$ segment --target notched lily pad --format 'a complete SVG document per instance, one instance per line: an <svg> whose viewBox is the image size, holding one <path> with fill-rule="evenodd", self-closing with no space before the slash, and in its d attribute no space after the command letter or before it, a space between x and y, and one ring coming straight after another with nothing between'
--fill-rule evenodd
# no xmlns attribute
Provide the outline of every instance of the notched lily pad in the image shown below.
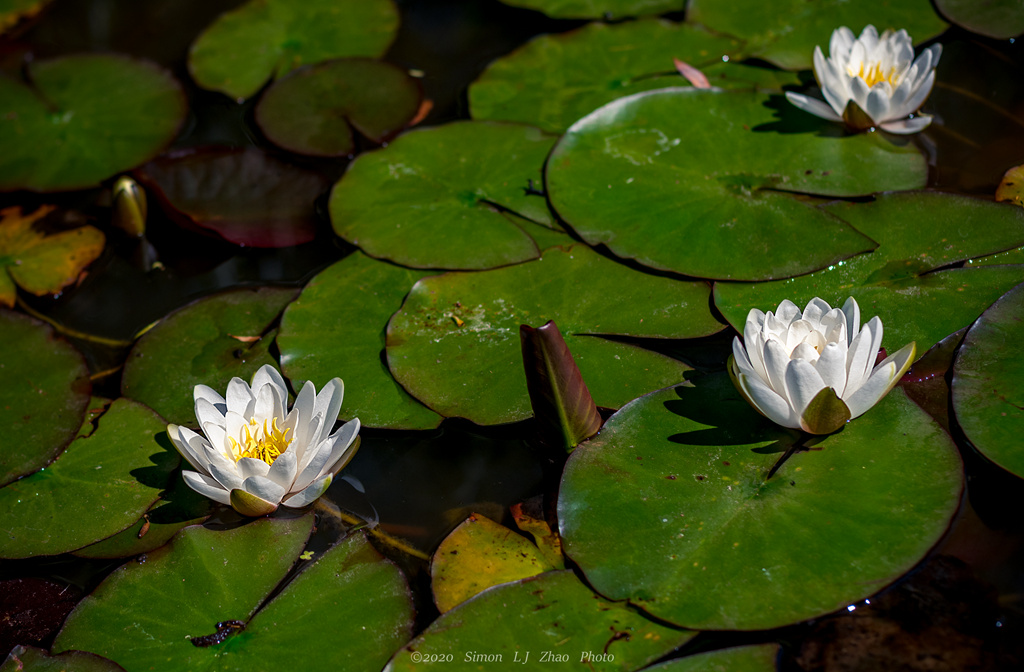
<svg viewBox="0 0 1024 672"><path fill-rule="evenodd" d="M542 669L541 657L547 652L546 663L580 665L582 660L591 671L635 671L692 639L696 632L670 628L650 620L624 603L610 601L592 592L571 571L563 570L493 587L441 616L421 634L396 653L384 670L390 672L422 670L425 661L434 661L456 670L507 669L520 665L525 669Z"/></svg>
<svg viewBox="0 0 1024 672"><path fill-rule="evenodd" d="M237 245L268 248L287 247L309 242L315 237L317 220L314 203L318 196L326 190L329 182L320 174L280 161L257 149L206 148L199 150L183 150L160 158L142 167L138 176L153 192L170 217L187 228L211 231L228 241Z"/></svg>
<svg viewBox="0 0 1024 672"><path fill-rule="evenodd" d="M386 148L358 156L332 191L329 206L334 232L370 255L411 267L470 270L492 268L535 258L540 254L538 244L515 220L515 214L549 227L556 226L540 190L543 163L556 138L530 126L487 122L457 122L442 126L415 130L400 136Z"/></svg>
<svg viewBox="0 0 1024 672"><path fill-rule="evenodd" d="M563 473L557 507L565 553L580 566L593 588L611 599L626 599L655 616L684 627L720 630L761 630L794 623L831 612L877 592L912 568L940 540L958 509L963 485L962 465L955 445L944 431L898 389L837 433L807 441L769 480L765 478L780 456L802 436L770 423L745 402L725 374L713 374L639 398L610 418L599 435L575 449Z"/></svg>
<svg viewBox="0 0 1024 672"><path fill-rule="evenodd" d="M625 343L598 337L604 335L664 338L692 338L716 333L721 327L706 308L707 285L699 282L685 282L643 274L606 259L586 247L577 245L565 249L552 247L537 261L506 268L474 273L452 273L420 279L387 327L387 361L394 376L411 394L442 415L465 417L479 424L498 424L530 418L531 408L524 376L519 331L520 324L540 325L555 319L597 405L616 408L649 390L680 380L689 367L674 359Z"/></svg>
<svg viewBox="0 0 1024 672"><path fill-rule="evenodd" d="M928 172L922 155L912 147L895 145L879 134L841 135L823 121L794 109L780 95L676 88L637 94L611 102L574 124L553 150L546 169L546 186L552 206L590 245L605 244L615 254L654 268L705 278L763 280L804 274L875 247L874 241L793 192L841 196L862 195L889 188L923 187Z"/></svg>
<svg viewBox="0 0 1024 672"><path fill-rule="evenodd" d="M337 58L360 56L377 57L384 54L397 32L399 18L397 6L390 0L307 0L299 5L287 0L252 0L242 6L223 14L201 33L190 49L188 63L190 73L201 87L222 92L240 102L256 93L269 79L281 77L300 66Z"/></svg>
<svg viewBox="0 0 1024 672"><path fill-rule="evenodd" d="M953 407L956 417L968 440L986 457L1017 476L1024 478L1024 451L1020 439L1024 426L1024 355L1021 344L1024 340L1024 283L1009 291L989 307L970 328L959 350L955 361L951 386Z"/></svg>
<svg viewBox="0 0 1024 672"><path fill-rule="evenodd" d="M232 377L236 376L248 381L258 368L266 364L276 365L268 351L274 336L273 326L285 305L297 295L294 289L264 287L257 289L232 290L198 300L170 314L140 338L129 354L125 364L121 385L122 394L147 404L169 422L180 425L195 426L193 390L196 384L204 384L223 391Z"/></svg>
<svg viewBox="0 0 1024 672"><path fill-rule="evenodd" d="M51 326L23 315L0 308L0 377L4 381L0 388L0 425L3 429L5 444L0 453L0 487L20 477L36 471L50 462L72 441L82 424L90 397L89 372L83 357L71 344L55 337Z"/></svg>
<svg viewBox="0 0 1024 672"><path fill-rule="evenodd" d="M16 298L16 285L36 295L57 294L66 286L76 281L84 269L102 253L105 241L103 233L90 225L48 235L32 226L54 210L53 206L41 206L31 213L23 214L20 205L0 210L0 266L4 271L0 278L0 304L13 308Z"/></svg>
<svg viewBox="0 0 1024 672"><path fill-rule="evenodd" d="M277 341L281 356L281 369L298 387L306 380L313 380L318 386L334 377L341 377L346 384L340 418L345 421L358 417L363 426L396 429L430 429L441 423L441 417L410 396L392 376L383 358L386 324L415 282L430 273L400 267L376 260L356 252L324 270L310 281L297 299L285 308Z"/></svg>
<svg viewBox="0 0 1024 672"><path fill-rule="evenodd" d="M335 60L296 70L273 84L263 95L255 111L255 118L262 131L272 142L285 149L302 154L331 157L347 156L354 151L353 128L372 141L379 144L389 140L403 130L417 114L422 97L420 82L398 67L384 61L351 58Z"/></svg>
<svg viewBox="0 0 1024 672"><path fill-rule="evenodd" d="M989 305L1010 288L1024 280L1024 266L986 266L943 269L968 259L1024 245L1024 209L968 197L928 192L883 193L872 203L832 203L827 209L879 243L877 250L842 261L821 271L786 281L750 284L720 282L715 284L715 303L727 320L741 332L749 309L773 310L785 298L801 306L816 296L838 306L850 295L858 301L863 317L880 316L885 328L885 344L890 352L914 340L921 355L946 336L970 324Z"/></svg>
<svg viewBox="0 0 1024 672"><path fill-rule="evenodd" d="M95 186L112 175L133 168L154 156L174 139L187 113L185 98L178 82L167 72L151 63L119 55L105 54L87 54L31 62L27 67L30 84L0 74L0 136L5 138L4 152L0 152L0 191L23 189L45 192L79 189Z"/></svg>
<svg viewBox="0 0 1024 672"><path fill-rule="evenodd" d="M826 53L832 31L844 25L859 33L868 24L875 25L880 32L889 28L896 30L905 29L918 44L936 37L948 27L935 12L929 0L904 0L900 2L870 3L846 2L842 0L827 0L823 2L807 2L803 0L784 0L770 4L754 0L742 0L726 3L715 0L689 0L686 20L702 24L715 31L734 36L748 43L743 56L760 58L786 69L803 70L812 68L812 59L815 46L821 46Z"/></svg>
<svg viewBox="0 0 1024 672"><path fill-rule="evenodd" d="M167 437L163 420L145 406L126 399L115 400L98 421L99 427L89 436L77 439L50 465L0 489L0 509L5 512L5 526L0 538L0 557L17 558L59 554L77 549L112 535L131 525L157 500L179 462L179 457Z"/></svg>

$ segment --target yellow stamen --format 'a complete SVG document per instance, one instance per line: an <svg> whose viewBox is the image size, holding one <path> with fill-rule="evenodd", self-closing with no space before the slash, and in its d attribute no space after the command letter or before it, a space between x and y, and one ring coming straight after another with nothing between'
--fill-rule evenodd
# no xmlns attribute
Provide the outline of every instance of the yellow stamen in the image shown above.
<svg viewBox="0 0 1024 672"><path fill-rule="evenodd" d="M889 68L888 71L883 71L880 63L876 63L868 65L861 63L860 68L858 72L854 72L852 68L848 68L848 73L852 76L860 77L869 88L882 81L887 81L895 88L898 84L898 79L896 76L896 68Z"/></svg>
<svg viewBox="0 0 1024 672"><path fill-rule="evenodd" d="M249 424L244 426L245 438L240 442L233 437L228 437L231 444L232 455L236 462L245 457L255 458L263 461L270 465L286 450L291 440L287 436L291 428L287 428L282 432L277 425L277 417L272 420L264 420L262 427L256 419L250 420Z"/></svg>

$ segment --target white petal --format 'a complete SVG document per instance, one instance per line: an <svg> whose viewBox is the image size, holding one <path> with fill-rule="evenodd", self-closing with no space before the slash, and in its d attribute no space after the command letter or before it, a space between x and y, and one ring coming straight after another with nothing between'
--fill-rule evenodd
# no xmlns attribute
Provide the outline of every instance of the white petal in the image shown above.
<svg viewBox="0 0 1024 672"><path fill-rule="evenodd" d="M279 422L284 420L283 405L277 389L272 385L264 385L258 389L255 403L253 411L253 417L262 425L264 420L277 418Z"/></svg>
<svg viewBox="0 0 1024 672"><path fill-rule="evenodd" d="M913 118L887 122L880 124L880 128L890 133L903 135L916 133L921 131L929 125L933 118L931 115L919 114Z"/></svg>
<svg viewBox="0 0 1024 672"><path fill-rule="evenodd" d="M798 416L802 416L808 405L813 399L825 386L824 382L813 365L805 360L795 359L788 366L786 372L786 384L791 405Z"/></svg>
<svg viewBox="0 0 1024 672"><path fill-rule="evenodd" d="M266 477L252 476L244 480L242 489L251 494L255 495L268 502L276 504L280 502L287 492L283 487Z"/></svg>
<svg viewBox="0 0 1024 672"><path fill-rule="evenodd" d="M796 107L815 116L831 121L842 121L842 117L833 110L828 104L811 97L796 93L787 91L785 95L788 101Z"/></svg>
<svg viewBox="0 0 1024 672"><path fill-rule="evenodd" d="M779 305L775 313L775 318L782 322L788 327L792 322L801 317L800 309L790 299L784 299Z"/></svg>
<svg viewBox="0 0 1024 672"><path fill-rule="evenodd" d="M859 77L856 77L851 80L850 89L851 99L855 101L862 110L866 110L867 104L867 98L870 92L870 90L864 80Z"/></svg>
<svg viewBox="0 0 1024 672"><path fill-rule="evenodd" d="M225 417L225 431L227 443L225 443L225 449L230 449L230 438L240 443L244 441L245 435L245 430L249 425L248 420L241 415L229 410Z"/></svg>
<svg viewBox="0 0 1024 672"><path fill-rule="evenodd" d="M200 494L210 499L225 505L230 505L230 497L229 492L225 490L212 478L190 471L183 471L182 476L188 486Z"/></svg>
<svg viewBox="0 0 1024 672"><path fill-rule="evenodd" d="M226 430L224 424L208 423L201 427L208 438L210 444L214 446L217 450L227 454L231 453L231 448L226 438Z"/></svg>
<svg viewBox="0 0 1024 672"><path fill-rule="evenodd" d="M733 353L734 358L739 371L747 375L759 375L756 371L746 350L738 337L734 337L732 345Z"/></svg>
<svg viewBox="0 0 1024 672"><path fill-rule="evenodd" d="M867 411L887 394L903 375L909 367L913 360L916 349L914 342L902 348L896 353L888 357L874 369L868 379L846 402L851 412L851 417L855 418Z"/></svg>
<svg viewBox="0 0 1024 672"><path fill-rule="evenodd" d="M270 365L264 365L253 375L251 388L257 396L260 388L268 385L275 389L279 398L286 404L288 397L288 389L284 379L278 370L274 367Z"/></svg>
<svg viewBox="0 0 1024 672"><path fill-rule="evenodd" d="M228 494L233 489L241 488L243 480L234 468L228 469L224 469L219 465L211 464L210 470L213 477L225 490Z"/></svg>
<svg viewBox="0 0 1024 672"><path fill-rule="evenodd" d="M293 508L300 508L308 505L320 497L329 487L333 479L333 475L327 474L309 485L300 492L289 497L282 502L282 505Z"/></svg>
<svg viewBox="0 0 1024 672"><path fill-rule="evenodd" d="M847 361L847 385L842 398L846 402L849 396L856 392L867 379L875 365L878 351L881 344L883 331L882 324L879 318L875 316L865 325L850 346Z"/></svg>
<svg viewBox="0 0 1024 672"><path fill-rule="evenodd" d="M187 428L176 425L170 424L167 427L168 435L175 447L185 460L195 469L200 472L206 472L205 461L202 456L204 454L196 448L206 441L193 431ZM198 439L198 444L192 445Z"/></svg>
<svg viewBox="0 0 1024 672"><path fill-rule="evenodd" d="M845 340L838 342L833 342L826 345L814 366L826 386L831 387L841 399L846 383L846 363L848 346Z"/></svg>
<svg viewBox="0 0 1024 672"><path fill-rule="evenodd" d="M775 341L770 341L765 344L764 359L768 376L768 386L788 403L789 397L786 391L785 372L790 360L789 356L782 345Z"/></svg>
<svg viewBox="0 0 1024 672"><path fill-rule="evenodd" d="M344 385L340 378L334 378L326 384L317 396L313 415L320 414L322 419L318 434L310 437L309 444L317 444L329 435L340 412L344 395Z"/></svg>
<svg viewBox="0 0 1024 672"><path fill-rule="evenodd" d="M284 488L286 492L292 489L298 470L298 466L296 454L293 450L287 450L274 460L267 474L267 478Z"/></svg>
<svg viewBox="0 0 1024 672"><path fill-rule="evenodd" d="M252 416L252 407L254 403L254 397L249 387L244 381L239 378L235 377L229 383L227 387L226 398L227 409L228 413L235 413L243 417L248 421Z"/></svg>
<svg viewBox="0 0 1024 672"><path fill-rule="evenodd" d="M898 118L902 118L908 114L915 112L921 107L929 94L934 84L935 74L934 70L928 73L918 87L901 106L901 113Z"/></svg>
<svg viewBox="0 0 1024 672"><path fill-rule="evenodd" d="M219 393L212 388L203 384L199 384L194 387L194 400L197 401L201 398L205 399L217 407L222 417L226 411L226 401Z"/></svg>
<svg viewBox="0 0 1024 672"><path fill-rule="evenodd" d="M871 88L866 99L864 110L868 115L876 124L889 119L890 103L892 91L891 85L887 82L881 82Z"/></svg>
<svg viewBox="0 0 1024 672"><path fill-rule="evenodd" d="M225 427L225 414L214 404L204 398L198 398L195 403L195 413L200 427L205 428L206 425L215 425Z"/></svg>
<svg viewBox="0 0 1024 672"><path fill-rule="evenodd" d="M813 364L818 360L819 356L818 351L810 344L806 342L798 344L791 354L791 359L801 359Z"/></svg>
<svg viewBox="0 0 1024 672"><path fill-rule="evenodd" d="M336 473L345 467L352 458L355 453L352 449L361 426L359 418L355 418L348 422L337 432L332 436L335 440L334 446L331 454L327 461L326 469L330 470L332 473Z"/></svg>
<svg viewBox="0 0 1024 672"><path fill-rule="evenodd" d="M816 297L809 301L802 313L802 318L813 325L820 324L822 316L832 310L830 305L820 298Z"/></svg>
<svg viewBox="0 0 1024 672"><path fill-rule="evenodd" d="M256 458L244 457L237 461L236 466L239 474L243 480L253 477L266 477L271 467L265 462Z"/></svg>
<svg viewBox="0 0 1024 672"><path fill-rule="evenodd" d="M737 378L748 398L763 416L782 426L798 429L800 428L799 418L786 399L779 395L758 379L740 374Z"/></svg>
<svg viewBox="0 0 1024 672"><path fill-rule="evenodd" d="M854 298L851 295L843 305L842 310L846 318L847 333L848 341L852 343L853 338L859 333L860 327L860 313L859 306Z"/></svg>
<svg viewBox="0 0 1024 672"><path fill-rule="evenodd" d="M744 332L744 343L746 347L741 347L745 354L749 359L749 363L753 373L767 383L767 375L763 361L762 352L764 346L763 339L759 330L759 325L748 321L745 325ZM734 342L734 351L737 346Z"/></svg>
<svg viewBox="0 0 1024 672"><path fill-rule="evenodd" d="M843 26L833 31L830 41L830 55L833 60L840 61L848 60L849 54L856 39L852 31L847 26Z"/></svg>

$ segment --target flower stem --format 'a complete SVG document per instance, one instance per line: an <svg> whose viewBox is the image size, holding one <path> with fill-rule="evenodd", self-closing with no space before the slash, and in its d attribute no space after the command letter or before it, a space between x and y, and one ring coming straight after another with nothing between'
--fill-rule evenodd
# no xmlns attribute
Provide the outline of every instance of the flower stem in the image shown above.
<svg viewBox="0 0 1024 672"><path fill-rule="evenodd" d="M390 535L376 527L367 527L368 534L378 541L387 546L411 556L429 562L429 556L413 546L397 538ZM354 528L366 526L366 521L342 510L336 505L321 497L316 503L314 508L318 512L332 517Z"/></svg>

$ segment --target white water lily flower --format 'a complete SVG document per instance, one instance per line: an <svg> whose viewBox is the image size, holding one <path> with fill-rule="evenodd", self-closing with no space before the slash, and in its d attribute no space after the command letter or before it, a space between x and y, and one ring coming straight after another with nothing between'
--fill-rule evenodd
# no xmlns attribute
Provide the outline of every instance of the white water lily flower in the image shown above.
<svg viewBox="0 0 1024 672"><path fill-rule="evenodd" d="M783 300L775 313L751 309L746 320L742 343L735 337L729 369L734 382L741 393L761 414L780 425L817 434L831 433L865 412L883 398L903 375L915 358L916 345L912 342L875 366L884 328L876 315L861 328L859 306L851 296L841 309L832 307L820 298L813 298L802 312L790 300Z"/></svg>
<svg viewBox="0 0 1024 672"><path fill-rule="evenodd" d="M167 431L176 448L196 471L183 471L184 480L192 489L217 502L229 505L245 516L261 516L273 512L281 505L296 508L304 507L319 498L330 485L335 474L349 462L358 448L357 436L360 426L358 418L346 423L335 433L329 435L340 412L344 389L342 381L335 377L317 394L312 381L305 382L287 415L288 391L282 376L273 366L265 365L253 375L251 386L236 376L228 383L225 397L204 384L194 387L195 411L203 436L187 428L171 424Z"/></svg>
<svg viewBox="0 0 1024 672"><path fill-rule="evenodd" d="M923 51L915 61L912 40L904 29L897 32L886 30L880 37L874 26L868 25L857 39L849 28L841 27L833 32L830 42L830 57L826 60L819 46L815 48L813 60L815 74L826 102L796 93L786 92L787 99L798 108L822 118L834 121L843 121L859 130L877 126L892 133L907 134L918 132L928 126L932 119L931 115L921 114L909 117L921 107L931 90L935 79L935 69L942 51L940 43L933 45Z"/></svg>

